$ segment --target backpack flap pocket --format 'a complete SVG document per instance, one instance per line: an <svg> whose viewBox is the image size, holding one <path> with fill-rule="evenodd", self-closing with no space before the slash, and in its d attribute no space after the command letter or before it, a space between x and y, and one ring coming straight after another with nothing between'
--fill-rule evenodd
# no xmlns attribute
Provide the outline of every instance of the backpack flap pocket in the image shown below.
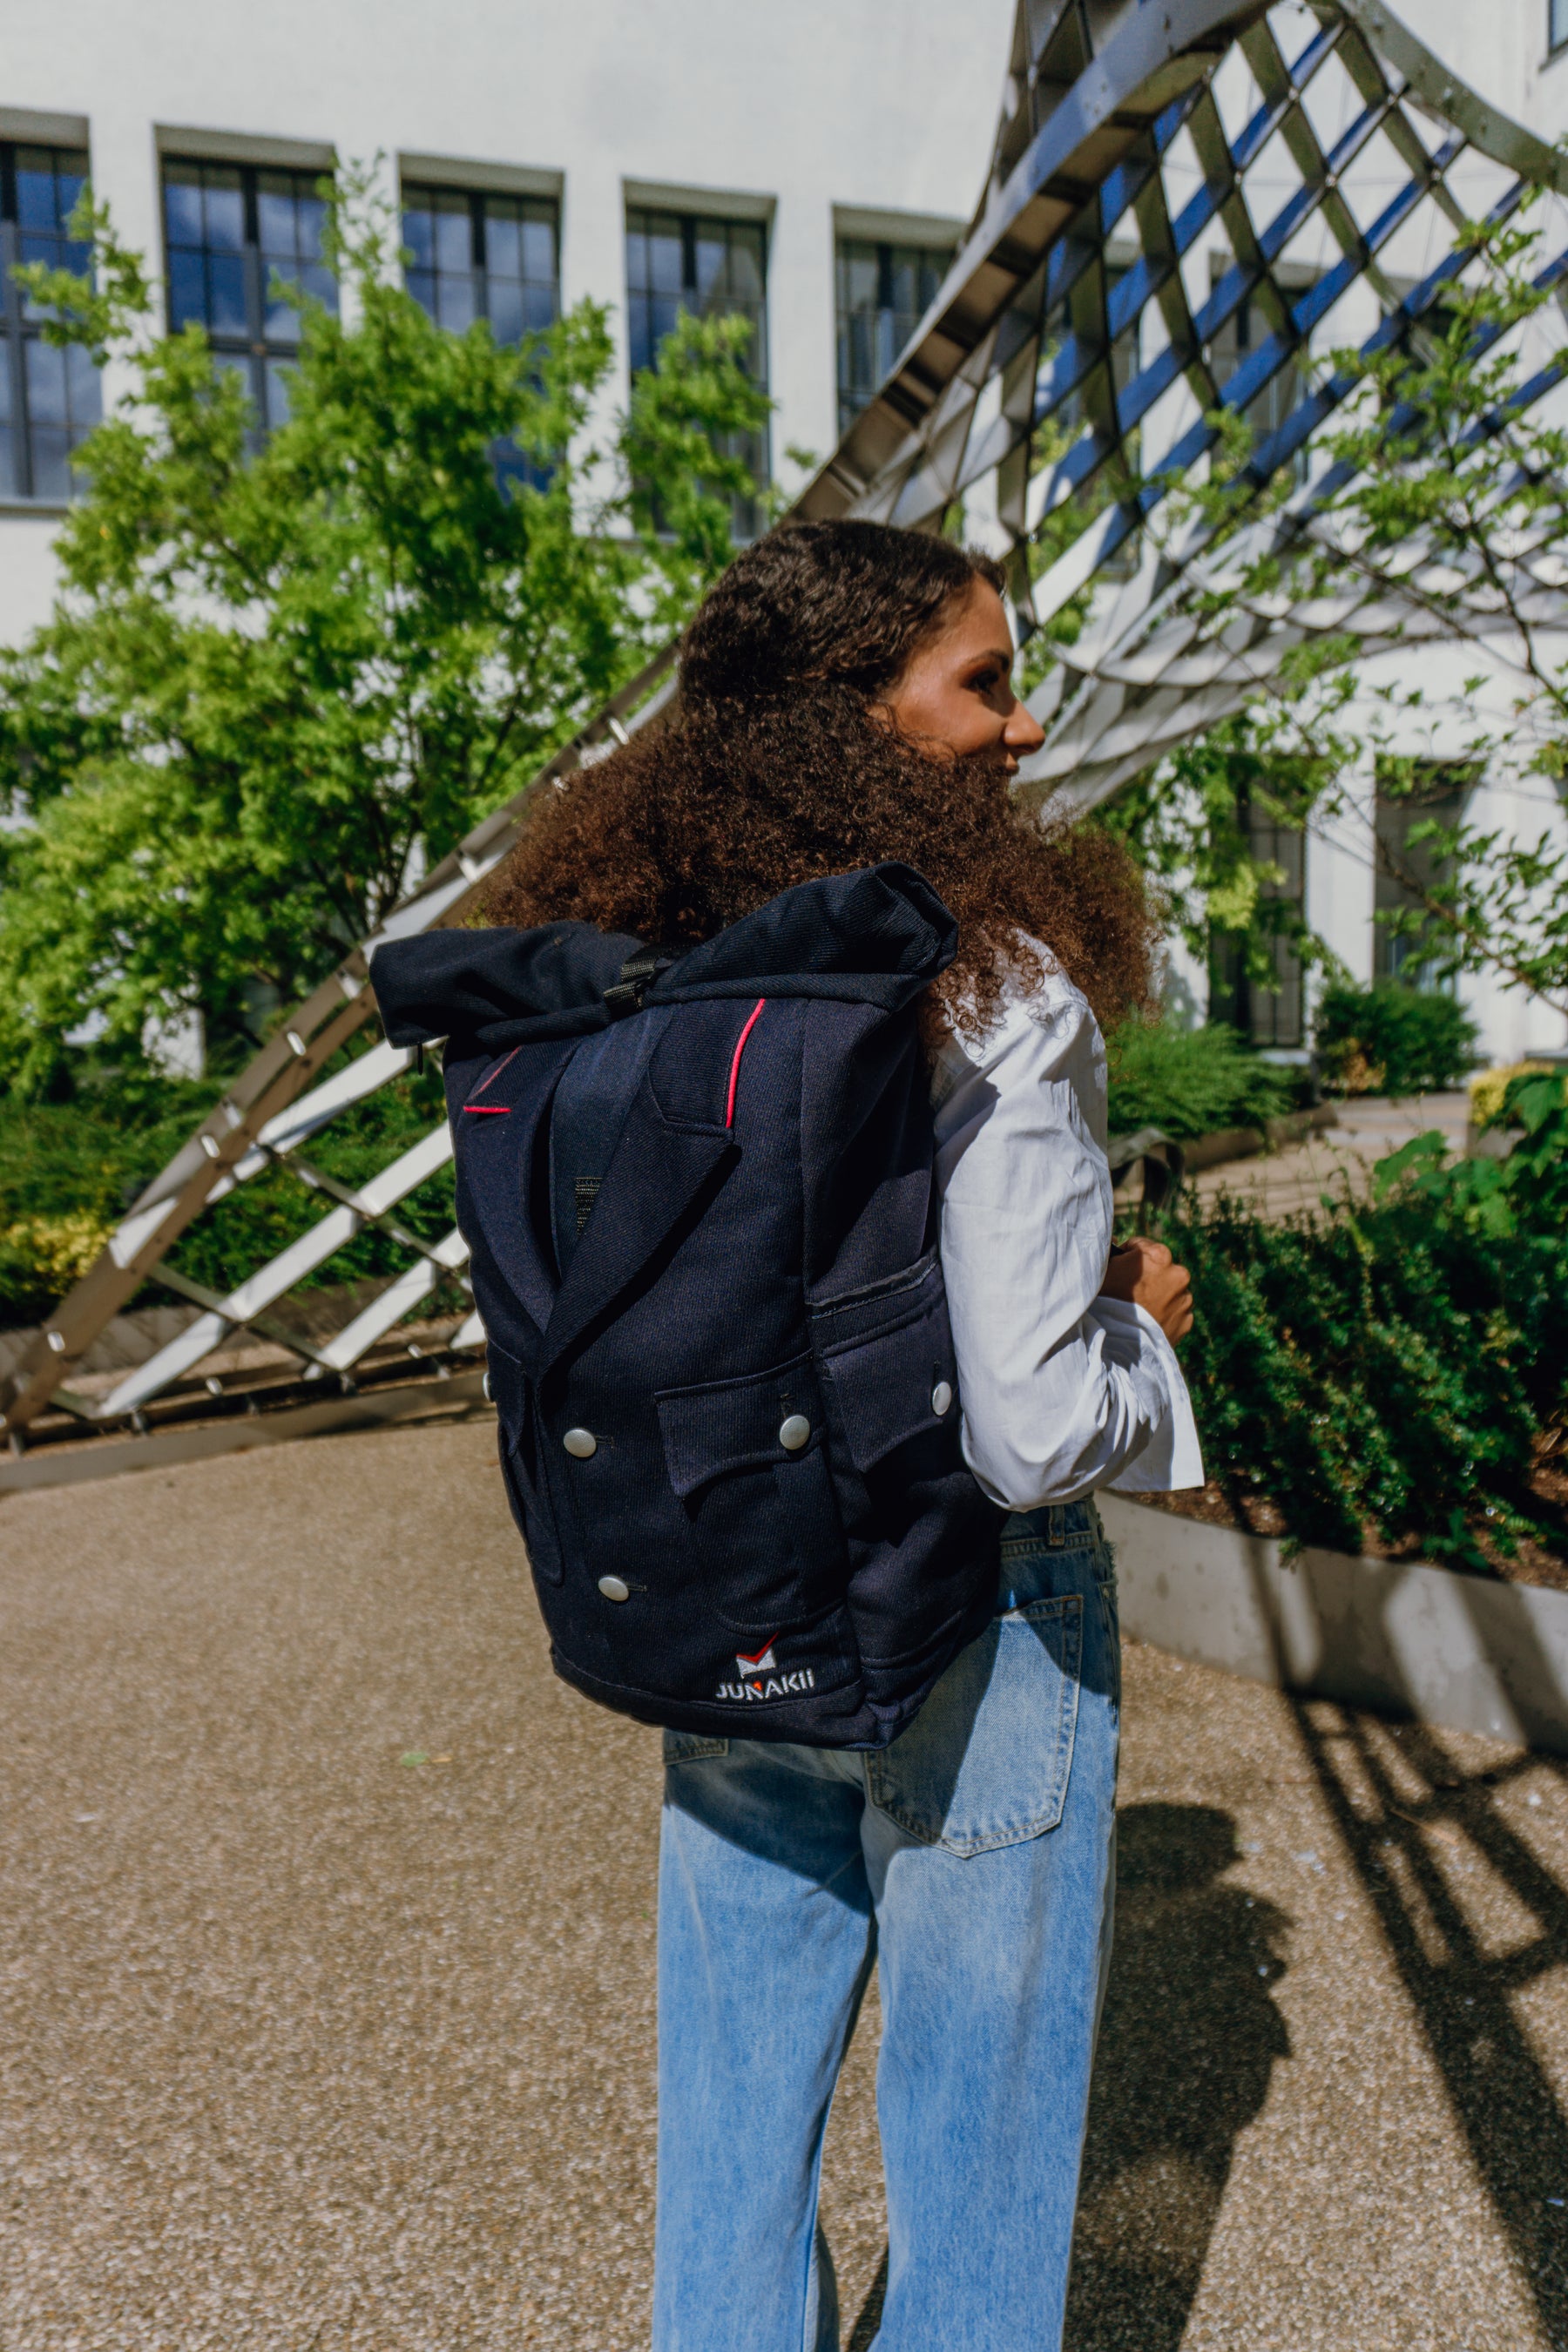
<svg viewBox="0 0 1568 2352"><path fill-rule="evenodd" d="M490 1340L486 1357L490 1392L498 1412L500 1465L510 1507L526 1544L533 1571L542 1580L556 1586L563 1580L563 1560L540 1463L535 1402L531 1385L521 1363Z"/></svg>
<svg viewBox="0 0 1568 2352"><path fill-rule="evenodd" d="M656 1397L669 1483L683 1505L715 1614L741 1631L769 1634L816 1617L843 1597L844 1546L826 1458L823 1411L812 1360L807 1356L743 1379L665 1391Z"/></svg>
<svg viewBox="0 0 1568 2352"><path fill-rule="evenodd" d="M817 1309L813 1318L823 1369L830 1384L850 1459L862 1476L910 1441L955 1436L958 1425L957 1375L941 1265L932 1251L889 1286Z"/></svg>

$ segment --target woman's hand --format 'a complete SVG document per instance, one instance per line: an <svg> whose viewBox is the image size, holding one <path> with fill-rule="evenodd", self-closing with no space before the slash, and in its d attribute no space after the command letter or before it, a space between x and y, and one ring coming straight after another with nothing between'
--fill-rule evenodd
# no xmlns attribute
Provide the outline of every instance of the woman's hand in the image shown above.
<svg viewBox="0 0 1568 2352"><path fill-rule="evenodd" d="M1161 1242L1137 1235L1113 1252L1100 1294L1139 1305L1153 1317L1169 1340L1177 1342L1190 1331L1194 1319L1188 1271L1174 1262L1172 1251Z"/></svg>

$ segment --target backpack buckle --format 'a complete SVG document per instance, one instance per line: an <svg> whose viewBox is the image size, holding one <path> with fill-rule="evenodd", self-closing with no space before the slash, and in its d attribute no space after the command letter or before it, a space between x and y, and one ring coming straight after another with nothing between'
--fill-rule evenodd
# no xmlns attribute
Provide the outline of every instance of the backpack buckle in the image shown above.
<svg viewBox="0 0 1568 2352"><path fill-rule="evenodd" d="M670 967L674 960L642 948L623 963L619 981L603 991L603 1000L612 1021L640 1012L647 987L658 975Z"/></svg>

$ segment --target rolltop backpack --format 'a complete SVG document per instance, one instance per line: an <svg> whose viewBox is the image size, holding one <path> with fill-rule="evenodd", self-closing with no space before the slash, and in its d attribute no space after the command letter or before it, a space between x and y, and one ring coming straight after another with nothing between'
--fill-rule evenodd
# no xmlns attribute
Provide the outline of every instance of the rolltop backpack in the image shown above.
<svg viewBox="0 0 1568 2352"><path fill-rule="evenodd" d="M371 972L388 1037L401 1046L442 1039L458 1212L483 1325L506 1493L525 1543L557 1673L588 1696L640 1720L687 1732L875 1749L896 1737L994 1605L999 1519L962 1458L957 1379L937 1241L929 1076L916 1031L916 1000L954 954L954 919L914 870L889 864L800 885L675 961L577 922L521 930L439 930L379 948Z"/></svg>

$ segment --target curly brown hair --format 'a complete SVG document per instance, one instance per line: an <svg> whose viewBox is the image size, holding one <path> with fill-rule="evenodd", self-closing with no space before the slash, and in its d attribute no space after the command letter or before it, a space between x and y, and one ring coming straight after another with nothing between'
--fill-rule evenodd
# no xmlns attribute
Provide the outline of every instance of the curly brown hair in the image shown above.
<svg viewBox="0 0 1568 2352"><path fill-rule="evenodd" d="M959 956L934 990L946 1021L973 1036L988 1026L1009 980L1038 981L1042 941L1107 1024L1148 1001L1155 928L1138 869L1121 846L1093 826L1047 828L1016 804L998 761L947 755L900 735L874 708L976 581L1001 588L1001 571L989 558L928 534L844 520L781 528L741 552L703 602L682 644L679 713L542 796L524 834L487 894L486 919L521 927L574 918L670 950L705 940L795 883L891 858L918 868L959 922Z"/></svg>

